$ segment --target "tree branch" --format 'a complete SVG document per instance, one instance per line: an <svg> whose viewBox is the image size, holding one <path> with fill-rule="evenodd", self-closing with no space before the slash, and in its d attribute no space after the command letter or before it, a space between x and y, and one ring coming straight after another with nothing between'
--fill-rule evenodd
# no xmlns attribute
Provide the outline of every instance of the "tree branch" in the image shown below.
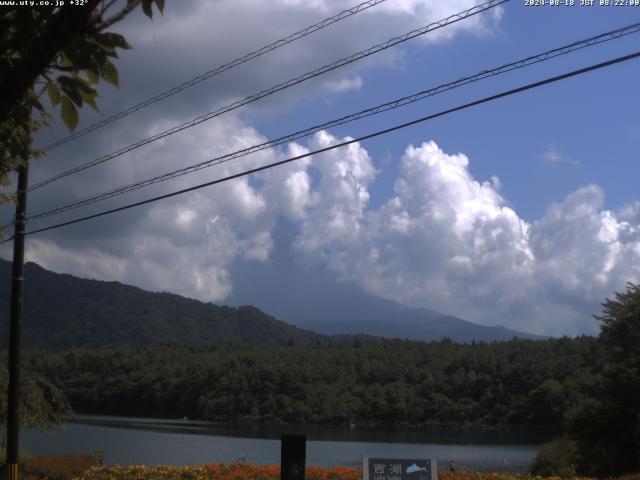
<svg viewBox="0 0 640 480"><path fill-rule="evenodd" d="M105 12L119 0L111 0L105 6L103 1L102 15L103 13L103 16Z"/></svg>
<svg viewBox="0 0 640 480"><path fill-rule="evenodd" d="M114 15L110 18L102 22L95 24L94 27L98 32L102 31L108 28L119 21L127 15L137 7L141 2L141 0L133 0L126 5L121 11ZM107 7L107 8L113 4L112 1Z"/></svg>

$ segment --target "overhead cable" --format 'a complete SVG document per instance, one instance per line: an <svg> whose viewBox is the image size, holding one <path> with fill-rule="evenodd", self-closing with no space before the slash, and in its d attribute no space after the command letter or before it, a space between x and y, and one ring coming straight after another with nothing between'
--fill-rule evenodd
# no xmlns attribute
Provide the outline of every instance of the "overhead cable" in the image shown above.
<svg viewBox="0 0 640 480"><path fill-rule="evenodd" d="M157 134L138 141L121 149L41 181L30 187L29 191L35 190L55 181L111 160L131 151L199 124L280 91L367 57L401 43L462 20L496 7L511 0L490 0L484 3L465 10L423 27L409 32L327 65L284 82L208 113L176 126Z"/></svg>
<svg viewBox="0 0 640 480"><path fill-rule="evenodd" d="M351 122L410 104L452 89L511 71L546 61L552 58L569 53L628 35L640 32L640 22L623 27L566 45L494 68L484 70L478 73L388 102L333 120L304 129L275 139L169 172L136 182L127 185L30 215L26 219L35 219L44 218L125 194L145 187L235 159L297 140L322 130Z"/></svg>
<svg viewBox="0 0 640 480"><path fill-rule="evenodd" d="M387 0L368 0L355 6L340 12L313 25L309 26L290 35L233 60L230 62L215 68L177 86L162 92L120 112L106 118L72 134L62 138L44 147L43 151L48 152L59 146L86 135L116 121L126 117L146 107L172 96L215 76L240 65L325 28L346 18L386 1Z"/></svg>
<svg viewBox="0 0 640 480"><path fill-rule="evenodd" d="M376 137L452 113L549 84L640 57L640 50L633 53L542 80L509 90L433 114L425 116L353 139L348 140L326 147L248 170L235 174L187 188L97 213L29 231L24 235L31 235L86 221L129 209L169 198L242 177L288 163ZM13 239L12 237L0 243L4 243Z"/></svg>

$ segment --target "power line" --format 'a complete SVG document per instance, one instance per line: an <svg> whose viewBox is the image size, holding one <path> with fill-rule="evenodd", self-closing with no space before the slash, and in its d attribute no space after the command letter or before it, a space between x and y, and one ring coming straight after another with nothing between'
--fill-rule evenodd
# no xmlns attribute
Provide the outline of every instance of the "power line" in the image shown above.
<svg viewBox="0 0 640 480"><path fill-rule="evenodd" d="M619 57L603 62L528 84L446 110L381 130L360 137L289 158L222 178L187 188L101 212L72 220L29 231L24 235L30 235L78 223L103 216L172 197L245 176L298 160L304 158L366 140L414 125L458 111L499 99L582 74L640 57L640 50L634 53ZM12 239L12 237L0 243L4 243Z"/></svg>
<svg viewBox="0 0 640 480"><path fill-rule="evenodd" d="M333 16L325 19L320 22L298 31L288 36L233 60L226 64L219 66L177 86L162 92L148 99L87 127L75 133L62 138L44 147L43 151L48 152L59 146L86 135L120 119L185 90L219 74L293 42L376 5L384 2L387 0L368 0L351 8L344 10Z"/></svg>
<svg viewBox="0 0 640 480"><path fill-rule="evenodd" d="M218 109L150 137L141 140L126 147L44 180L31 186L29 191L33 191L57 180L100 164L148 144L199 124L275 93L313 78L384 50L396 45L480 13L507 2L511 0L490 0L484 3L455 14L441 20L391 39L310 72L304 74Z"/></svg>
<svg viewBox="0 0 640 480"><path fill-rule="evenodd" d="M26 219L37 219L44 218L125 194L147 186L174 178L280 145L305 137L322 130L354 121L407 105L455 88L511 71L539 63L578 50L623 37L630 34L640 32L640 22L623 27L566 45L491 69L422 91L333 120L298 131L279 138L207 160L203 162L149 178L118 188L30 215Z"/></svg>

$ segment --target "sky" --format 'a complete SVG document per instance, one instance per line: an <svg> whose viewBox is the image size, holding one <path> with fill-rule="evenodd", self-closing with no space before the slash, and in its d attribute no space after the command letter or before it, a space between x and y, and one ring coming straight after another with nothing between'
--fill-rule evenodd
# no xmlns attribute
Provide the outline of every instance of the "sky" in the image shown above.
<svg viewBox="0 0 640 480"><path fill-rule="evenodd" d="M233 280L239 264L281 274L284 267L297 279L321 271L324 284L315 281L306 295L331 297L337 286L354 286L368 294L414 307L425 307L485 325L501 325L521 331L547 335L596 334L601 301L640 279L640 196L638 192L640 124L637 114L640 59L617 65L443 116L405 129L163 201L27 237L26 258L46 268L87 278L119 281L155 291L165 291L220 304L236 298L261 306ZM376 105L639 21L640 7L562 5L526 6L525 1L513 0L494 9L437 30L285 90L30 193L28 209L32 213L260 143ZM165 13L150 20L138 11L113 27L135 47L119 57L120 89L100 83L99 114L83 108L79 129L356 4L355 0L185 0L167 2ZM474 0L390 0L222 74L53 151L30 167L31 184L382 42L481 3ZM312 136L53 217L30 222L29 230L187 187L320 148L530 83L637 51L639 33L459 88L396 110L316 133ZM68 134L58 118L34 140L40 147ZM0 255L10 259L11 245L3 244ZM283 247L288 253L287 265L279 264ZM4 224L11 218L10 208L2 209Z"/></svg>

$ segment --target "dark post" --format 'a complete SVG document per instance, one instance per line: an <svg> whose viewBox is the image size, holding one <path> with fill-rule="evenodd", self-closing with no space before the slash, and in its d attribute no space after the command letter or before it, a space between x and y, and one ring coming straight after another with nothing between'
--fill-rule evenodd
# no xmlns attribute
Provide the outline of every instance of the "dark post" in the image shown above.
<svg viewBox="0 0 640 480"><path fill-rule="evenodd" d="M28 173L28 163L18 168L18 176L17 199L15 214L14 247L13 254L10 317L9 368L8 402L7 425L6 476L7 480L18 480L19 426L20 345L20 337L22 313L23 293L24 238L25 227L26 197Z"/></svg>
<svg viewBox="0 0 640 480"><path fill-rule="evenodd" d="M304 480L306 459L306 437L303 435L283 435L281 439L281 480Z"/></svg>

